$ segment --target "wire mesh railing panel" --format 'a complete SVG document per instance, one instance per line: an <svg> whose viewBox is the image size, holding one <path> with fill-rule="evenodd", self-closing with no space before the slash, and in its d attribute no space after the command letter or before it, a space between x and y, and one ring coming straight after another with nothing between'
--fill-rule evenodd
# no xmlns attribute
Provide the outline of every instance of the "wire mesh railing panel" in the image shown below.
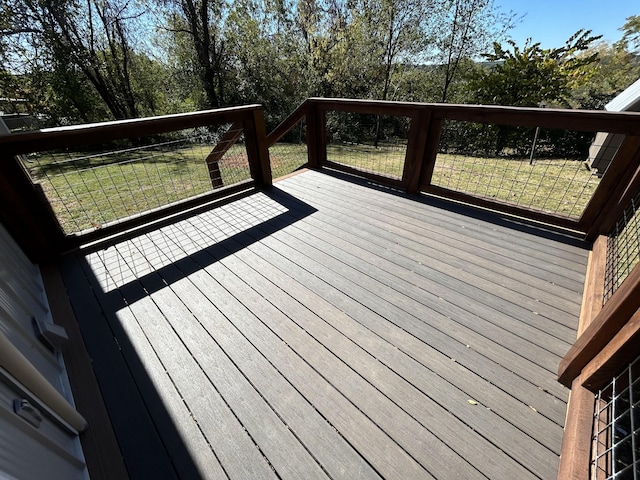
<svg viewBox="0 0 640 480"><path fill-rule="evenodd" d="M82 150L51 151L22 157L25 168L34 182L41 186L51 205L64 231L68 234L101 227L107 224L211 191L215 188L236 184L251 179L245 147L241 144L223 148L215 155L213 153L229 125L215 129L201 128L185 130L151 137L131 139L110 144L86 148Z"/></svg>
<svg viewBox="0 0 640 480"><path fill-rule="evenodd" d="M634 361L610 382L597 393L593 431L592 478L597 480L636 479L640 477L640 357Z"/></svg>
<svg viewBox="0 0 640 480"><path fill-rule="evenodd" d="M600 171L606 169L611 160L604 161L601 154L598 171L592 168L593 158L602 146L596 143L597 136L591 133L477 123L447 120L444 124L432 179L433 185L447 189L569 218L579 218L600 181Z"/></svg>
<svg viewBox="0 0 640 480"><path fill-rule="evenodd" d="M360 114L340 112L329 112L327 116L327 159L332 162L353 168L364 172L371 173L394 179L401 179L404 167L410 119L406 117L398 117Z"/></svg>
<svg viewBox="0 0 640 480"><path fill-rule="evenodd" d="M640 260L640 215L639 211L640 205L640 192L632 200L618 220L607 240L607 250L605 272L603 305L608 300L628 276Z"/></svg>
<svg viewBox="0 0 640 480"><path fill-rule="evenodd" d="M289 174L295 171L304 165L308 163L308 151L306 143L289 143L279 142L270 147L269 151L269 155L273 178L275 179Z"/></svg>

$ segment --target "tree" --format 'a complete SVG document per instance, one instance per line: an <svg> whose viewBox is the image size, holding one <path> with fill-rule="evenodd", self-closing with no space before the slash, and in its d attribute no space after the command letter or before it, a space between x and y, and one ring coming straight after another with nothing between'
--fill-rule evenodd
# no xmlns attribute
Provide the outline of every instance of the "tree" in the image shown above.
<svg viewBox="0 0 640 480"><path fill-rule="evenodd" d="M176 23L183 25L183 30L191 39L196 61L197 73L206 94L207 107L217 108L224 104L225 85L224 84L223 69L225 49L225 43L218 23L225 5L215 0L181 0L179 4L181 12L184 17L180 19L175 18Z"/></svg>
<svg viewBox="0 0 640 480"><path fill-rule="evenodd" d="M624 33L622 39L618 42L618 46L630 52L637 52L640 48L640 16L635 15L627 18L625 23L621 29Z"/></svg>
<svg viewBox="0 0 640 480"><path fill-rule="evenodd" d="M640 77L640 61L636 55L627 51L625 43L617 42L612 45L602 43L585 51L580 55L589 56L597 53L598 61L593 63L587 80L576 83L572 86L568 104L573 108L594 109L604 109L605 105Z"/></svg>
<svg viewBox="0 0 640 480"><path fill-rule="evenodd" d="M162 27L173 36L174 42L182 52L187 52L187 56L182 56L178 59L184 68L191 72L199 81L200 86L204 93L201 106L209 108L217 108L226 104L229 56L226 35L226 20L229 14L229 4L222 0L159 0L160 5L165 8L164 14L166 27Z"/></svg>
<svg viewBox="0 0 640 480"><path fill-rule="evenodd" d="M394 73L399 66L399 59L409 60L423 51L431 39L425 28L424 18L430 13L431 2L427 1L403 0L374 0L365 3L363 10L370 16L369 23L371 27L371 38L378 42L377 49L380 56L382 71L382 90L378 98L386 101L389 97L389 91L391 79Z"/></svg>
<svg viewBox="0 0 640 480"><path fill-rule="evenodd" d="M601 36L592 36L590 31L579 30L567 41L563 47L551 49L542 49L539 43L532 43L529 39L522 50L511 40L507 42L511 49L505 49L497 42L493 44L493 53L483 55L489 63L488 67L474 74L471 80L470 87L477 103L519 106L538 106L542 103L562 105L567 105L571 87L588 76L589 68L598 58L597 51L587 56L577 54L586 51Z"/></svg>
<svg viewBox="0 0 640 480"><path fill-rule="evenodd" d="M438 30L440 34L435 37L436 52L433 59L436 64L441 65L441 96L439 100L444 103L448 101L450 88L463 67L471 67L470 61L476 59L489 48L492 42L501 42L508 30L513 27L516 16L512 13L505 14L498 11L495 6L493 0L450 0L444 3Z"/></svg>
<svg viewBox="0 0 640 480"><path fill-rule="evenodd" d="M91 84L114 118L118 119L137 117L141 112L141 103L133 89L131 77L136 55L133 49L130 25L144 13L127 2L122 3L118 0L62 0L54 2L43 0L12 0L4 6L11 12L9 28L3 27L5 61L9 62L12 70L19 72L48 72L58 80L63 81L69 91L86 80ZM85 80L76 79L73 75L81 75ZM74 102L72 96L67 99Z"/></svg>
<svg viewBox="0 0 640 480"><path fill-rule="evenodd" d="M232 103L262 103L265 107L265 117L268 128L273 128L307 97L310 87L304 63L304 50L302 42L296 40L294 5L284 1L274 2L260 2L249 0L240 0L235 2L228 16L226 24L226 37L228 57L227 69L230 83L234 88L230 90L227 100Z"/></svg>
<svg viewBox="0 0 640 480"><path fill-rule="evenodd" d="M476 103L532 107L545 105L556 106L568 106L572 89L588 79L593 72L592 68L598 57L597 51L586 55L579 55L591 47L592 43L601 37L590 36L590 31L579 30L561 48L541 49L539 43L532 44L529 39L522 50L513 41L509 41L510 49L504 49L498 42L493 45L494 53L484 55L490 63L486 68L477 72L470 80L470 87ZM495 131L494 153L499 154L507 145L520 155L528 152L530 141L528 129L500 126L496 126ZM583 147L577 146L571 151L580 151ZM480 132L479 136L487 136L487 132ZM581 143L585 138L579 138Z"/></svg>

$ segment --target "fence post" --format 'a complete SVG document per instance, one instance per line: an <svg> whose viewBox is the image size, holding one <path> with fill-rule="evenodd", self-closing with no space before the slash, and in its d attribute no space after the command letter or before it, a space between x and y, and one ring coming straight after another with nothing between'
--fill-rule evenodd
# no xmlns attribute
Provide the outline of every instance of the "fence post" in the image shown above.
<svg viewBox="0 0 640 480"><path fill-rule="evenodd" d="M419 193L421 186L429 186L433 175L441 131L442 119L434 117L432 108L422 108L411 117L411 123L408 138L408 142L402 179L406 189L407 193Z"/></svg>
<svg viewBox="0 0 640 480"><path fill-rule="evenodd" d="M270 187L272 184L272 176L266 137L266 132L263 109L256 109L249 113L249 117L243 120L247 153L251 175L254 180L257 187Z"/></svg>
<svg viewBox="0 0 640 480"><path fill-rule="evenodd" d="M402 177L402 181L405 186L407 193L415 194L419 192L422 169L423 169L424 157L428 140L427 134L431 116L431 110L420 109L411 116L411 120L409 132L403 172Z"/></svg>
<svg viewBox="0 0 640 480"><path fill-rule="evenodd" d="M593 240L600 234L608 234L640 186L640 167L636 166L640 163L640 137L628 135L618 150L591 199L585 208L578 224L579 229L587 232L586 239Z"/></svg>
<svg viewBox="0 0 640 480"><path fill-rule="evenodd" d="M425 150L422 172L419 186L430 187L435 166L442 131L443 119L442 117L431 115L428 126L427 143Z"/></svg>
<svg viewBox="0 0 640 480"><path fill-rule="evenodd" d="M307 139L308 159L309 167L317 169L321 168L326 161L327 157L326 144L326 116L324 110L320 108L317 103L313 102L307 114Z"/></svg>

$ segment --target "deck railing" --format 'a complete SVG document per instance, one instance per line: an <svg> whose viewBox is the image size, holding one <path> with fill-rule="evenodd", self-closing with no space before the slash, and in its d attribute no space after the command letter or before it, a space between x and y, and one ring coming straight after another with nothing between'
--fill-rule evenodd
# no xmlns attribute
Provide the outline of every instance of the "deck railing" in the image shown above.
<svg viewBox="0 0 640 480"><path fill-rule="evenodd" d="M5 215L3 221L18 224L12 230L21 230L38 253L44 245L55 245L52 251L114 233L205 201L255 186L271 185L272 171L279 177L304 164L312 168L328 167L363 176L413 193L426 192L582 232L589 238L608 233L640 185L640 175L636 175L640 157L640 114L486 106L453 105L309 98L267 137L262 112L258 105L144 119L45 130L0 138L3 202L16 205L18 215ZM557 154L560 141L579 137L592 148L582 156ZM599 163L597 172L588 171L584 162L591 163L601 137L604 150L615 133L615 147Z"/></svg>
<svg viewBox="0 0 640 480"><path fill-rule="evenodd" d="M12 205L17 209L2 216L14 233L18 230L36 256L45 255L97 238L114 234L155 219L171 215L196 205L257 186L268 186L272 181L266 146L263 113L259 105L218 110L53 129L0 137L0 168L4 205Z"/></svg>
<svg viewBox="0 0 640 480"><path fill-rule="evenodd" d="M624 189L634 177L640 143L640 114L490 106L452 105L312 98L308 100L267 138L270 146L302 121L306 121L309 165L313 168L328 167L360 175L413 192L422 191L582 232L590 238L609 231L613 226L610 220L621 212L621 203L628 203L630 192ZM582 156L568 145L577 139L585 146ZM617 142L614 148L611 141L612 136Z"/></svg>
<svg viewBox="0 0 640 480"><path fill-rule="evenodd" d="M505 107L427 104L334 99L308 99L268 136L261 107L256 105L169 116L54 129L0 137L0 219L34 262L46 261L75 246L132 229L152 221L168 221L186 209L272 184L272 171L279 176L305 164L311 168L332 168L414 193L425 192L575 231L595 241L586 285L581 334L560 365L559 380L579 393L571 401L582 413L569 416L561 472L578 462L566 454L574 440L588 453L590 429L581 427L593 417L593 395L581 388L597 389L637 354L640 337L640 258L637 207L640 189L640 114ZM591 147L581 152L562 147L565 138ZM611 289L604 293L605 266L610 271Z"/></svg>

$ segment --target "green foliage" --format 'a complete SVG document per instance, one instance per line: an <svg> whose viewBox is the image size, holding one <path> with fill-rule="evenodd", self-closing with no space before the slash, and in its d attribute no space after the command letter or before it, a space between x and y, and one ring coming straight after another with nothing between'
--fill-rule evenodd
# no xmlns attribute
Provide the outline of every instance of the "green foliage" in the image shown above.
<svg viewBox="0 0 640 480"><path fill-rule="evenodd" d="M470 79L469 87L475 103L530 107L547 106L568 106L570 102L570 94L576 86L584 84L593 74L593 69L598 59L598 52L594 51L584 54L599 37L590 35L590 31L579 30L562 47L551 49L542 49L539 44L528 41L521 50L513 41L506 42L512 48L506 49L498 43L494 43L492 53L484 55L489 63L486 68L474 72ZM507 153L524 156L530 151L533 135L529 129L520 127L492 126L491 133L493 138L490 149L486 144L487 138L481 138L486 132L468 137L467 141L478 143L477 151L494 154ZM552 151L550 155L582 155L588 145L590 138L577 136L568 152ZM564 145L570 139L564 138L557 141L554 145Z"/></svg>
<svg viewBox="0 0 640 480"><path fill-rule="evenodd" d="M640 77L640 60L636 55L631 53L620 42L613 45L602 43L584 52L583 55L598 54L598 62L593 64L588 80L572 86L568 104L573 108L594 109L604 109L605 105Z"/></svg>
<svg viewBox="0 0 640 480"><path fill-rule="evenodd" d="M640 16L634 15L627 18L625 23L621 29L624 33L623 36L618 45L626 50L633 52L638 52L640 49Z"/></svg>
<svg viewBox="0 0 640 480"><path fill-rule="evenodd" d="M629 17L622 40L613 46L592 44L598 38L580 30L563 47L545 50L530 40L522 48L511 42L499 43L516 20L514 13L501 13L492 0L240 0L232 3L219 0L157 0L144 4L122 0L7 0L0 5L0 96L27 98L35 110L53 125L168 113L236 104L263 103L268 129L272 128L308 96L363 98L429 102L480 103L533 106L540 105L600 108L639 76L637 57L640 18ZM382 141L399 125L384 125L377 119L373 128ZM505 143L525 134L502 131ZM476 61L488 50L485 65Z"/></svg>
<svg viewBox="0 0 640 480"><path fill-rule="evenodd" d="M449 8L443 8L439 16L437 34L434 38L436 49L433 59L440 67L437 71L440 77L438 83L441 90L440 96L437 100L441 102L448 102L455 93L450 90L455 90L457 81L467 75L470 62L477 59L490 48L493 43L503 41L508 29L513 28L516 17L512 12L506 14L495 9L493 0L451 0L443 3Z"/></svg>
<svg viewBox="0 0 640 480"><path fill-rule="evenodd" d="M511 49L506 49L498 43L494 43L492 53L483 55L489 63L488 68L476 72L471 79L470 87L477 103L534 107L543 104L566 104L571 87L589 75L588 70L598 59L597 51L587 56L577 54L588 49L598 37L590 36L590 31L579 30L566 43L563 47L551 49L542 49L539 43L527 42L522 50L512 41L507 42Z"/></svg>
<svg viewBox="0 0 640 480"><path fill-rule="evenodd" d="M255 3L244 0L235 3L227 19L227 32L226 39L230 63L234 68L228 70L230 88L226 99L230 104L257 103L264 105L267 127L273 128L300 103L305 99L309 90L308 79L305 73L301 46L292 41L293 35L294 21L288 12L289 8L282 3L266 4L261 12Z"/></svg>

